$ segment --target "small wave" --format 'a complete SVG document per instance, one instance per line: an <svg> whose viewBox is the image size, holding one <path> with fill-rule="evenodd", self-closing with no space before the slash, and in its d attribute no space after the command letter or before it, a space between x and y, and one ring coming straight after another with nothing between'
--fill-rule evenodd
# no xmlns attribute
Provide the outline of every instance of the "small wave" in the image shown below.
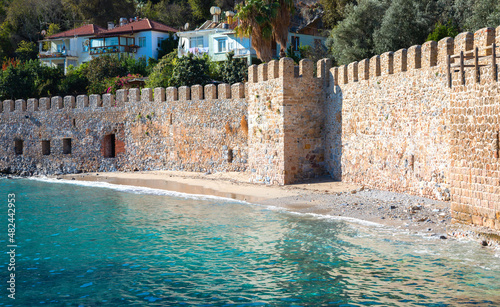
<svg viewBox="0 0 500 307"><path fill-rule="evenodd" d="M188 199L201 200L221 200L249 204L251 203L241 200L233 199L231 198L218 196L201 194L195 194L185 193L167 190L157 189L145 187L127 185L115 184L98 181L85 181L73 180L59 179L44 177L31 177L26 179L32 180L53 183L70 184L89 187L106 188L128 193L154 195L176 197Z"/></svg>
<svg viewBox="0 0 500 307"><path fill-rule="evenodd" d="M290 211L285 208L271 205L267 205L266 208L273 211L277 211L301 216L309 216L314 217L319 219L323 219L340 220L358 224L360 225L374 227L382 227L386 225L378 223L350 217L321 214L313 213L306 213L300 212Z"/></svg>

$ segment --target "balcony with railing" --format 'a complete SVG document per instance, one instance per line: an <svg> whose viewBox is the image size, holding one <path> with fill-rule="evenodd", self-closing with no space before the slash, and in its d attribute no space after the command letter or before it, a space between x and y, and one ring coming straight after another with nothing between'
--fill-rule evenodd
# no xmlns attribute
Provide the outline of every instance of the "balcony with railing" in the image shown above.
<svg viewBox="0 0 500 307"><path fill-rule="evenodd" d="M111 54L118 53L136 53L139 46L135 45L135 40L133 37L119 36L115 36L113 37L108 37L94 38L90 39L90 46L89 51L91 55Z"/></svg>
<svg viewBox="0 0 500 307"><path fill-rule="evenodd" d="M74 57L78 57L78 56L77 52L73 50L68 50L54 51L48 50L50 51L43 51L39 52L38 56L40 59L45 58L57 58Z"/></svg>
<svg viewBox="0 0 500 307"><path fill-rule="evenodd" d="M236 48L238 49L234 49L235 57L242 57L252 55L256 55L256 53L254 49L242 48Z"/></svg>

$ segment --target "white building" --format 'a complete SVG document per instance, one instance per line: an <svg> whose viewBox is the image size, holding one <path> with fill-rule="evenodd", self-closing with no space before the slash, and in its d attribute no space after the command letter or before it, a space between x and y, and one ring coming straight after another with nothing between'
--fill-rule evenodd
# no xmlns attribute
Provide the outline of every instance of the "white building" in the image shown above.
<svg viewBox="0 0 500 307"><path fill-rule="evenodd" d="M107 30L98 26L90 24L74 29L52 35L39 42L40 46L39 59L46 65L56 67L61 67L66 72L69 65L76 66L89 61L98 56L109 54L115 54L119 55L126 54L132 56L137 59L143 57L148 58L152 57L157 58L162 41L178 30L164 24L146 19L137 20L133 18L129 21L122 17L119 27L109 22ZM43 52L43 46L44 42L49 44L49 49Z"/></svg>

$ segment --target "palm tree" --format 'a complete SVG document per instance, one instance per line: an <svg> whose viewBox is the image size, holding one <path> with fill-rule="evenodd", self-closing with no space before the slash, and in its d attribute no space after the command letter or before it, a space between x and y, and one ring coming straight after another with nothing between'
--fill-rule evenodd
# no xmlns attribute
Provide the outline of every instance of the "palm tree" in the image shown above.
<svg viewBox="0 0 500 307"><path fill-rule="evenodd" d="M279 0L279 7L275 18L273 18L271 23L273 28L273 37L276 42L280 44L280 57L284 57L286 54L286 49L288 37L288 30L290 23L291 17L291 13L293 13L294 7L293 0Z"/></svg>
<svg viewBox="0 0 500 307"><path fill-rule="evenodd" d="M240 19L240 23L236 30L239 36L252 37L251 42L252 48L256 50L257 56L260 60L266 62L272 60L272 42L277 41L281 46L280 55L285 52L288 34L288 29L290 22L290 14L293 9L293 0L246 0L244 3L237 5L237 12L236 17Z"/></svg>

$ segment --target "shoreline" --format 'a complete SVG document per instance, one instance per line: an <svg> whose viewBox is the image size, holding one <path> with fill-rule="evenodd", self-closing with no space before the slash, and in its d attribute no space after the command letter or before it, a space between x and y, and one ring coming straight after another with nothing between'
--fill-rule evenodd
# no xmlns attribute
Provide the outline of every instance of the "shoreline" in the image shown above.
<svg viewBox="0 0 500 307"><path fill-rule="evenodd" d="M392 227L412 233L438 237L442 239L455 238L463 238L475 240L484 246L498 246L500 238L496 232L472 226L459 224L452 224L449 203L416 196L393 192L369 189L356 185L333 181L327 177L306 183L281 186L270 186L249 183L247 173L233 172L209 174L202 173L175 171L149 171L147 172L108 172L73 174L51 176L51 178L71 180L102 182L113 184L143 187L193 194L209 195L234 199L267 206L271 206L282 210L299 213L307 213L346 218L351 218Z"/></svg>

